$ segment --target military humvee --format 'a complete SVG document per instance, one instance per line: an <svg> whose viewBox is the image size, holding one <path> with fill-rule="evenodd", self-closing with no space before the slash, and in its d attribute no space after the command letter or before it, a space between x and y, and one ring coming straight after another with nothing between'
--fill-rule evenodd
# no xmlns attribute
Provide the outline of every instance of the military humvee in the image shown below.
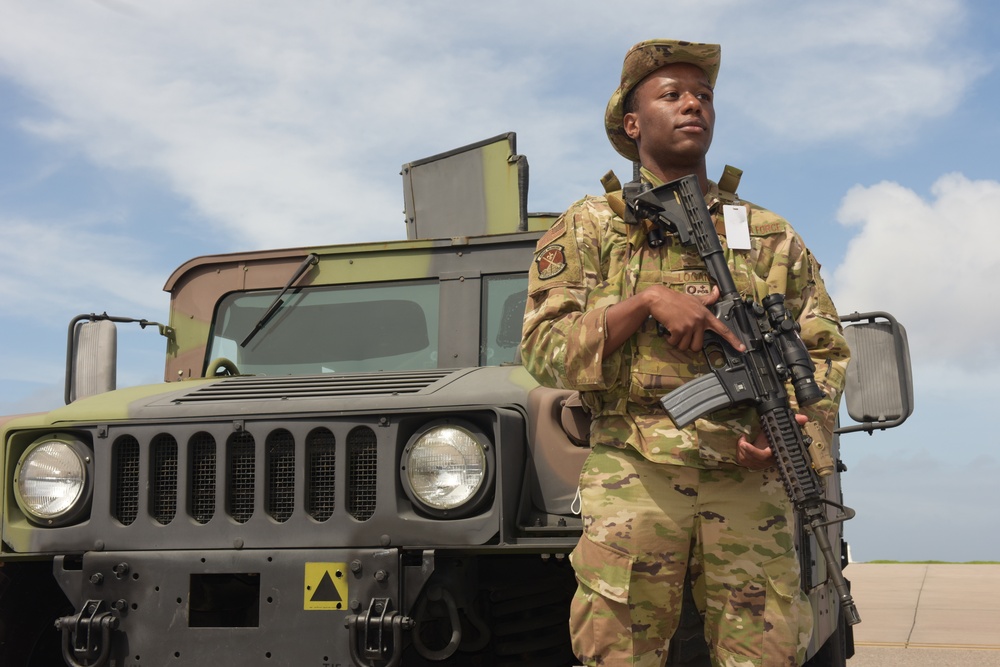
<svg viewBox="0 0 1000 667"><path fill-rule="evenodd" d="M567 560L582 527L573 506L579 471L587 452L586 418L572 392L538 387L517 361L528 269L537 240L555 216L527 214L527 164L510 133L403 166L407 241L251 252L198 258L185 263L165 282L171 301L168 325L105 315L80 316L69 327L66 405L45 414L1 419L0 665L11 666L309 665L325 666L573 665L566 620L575 581ZM854 315L850 413L869 433L905 420L911 405L905 337L889 315ZM802 581L817 613L810 665L842 665L853 652L851 637L810 536L801 535ZM164 384L114 390L115 322L151 324L168 339ZM670 664L707 664L699 616L690 604L671 649ZM840 502L839 472L827 481L828 497ZM829 527L832 542L846 548L838 522Z"/></svg>

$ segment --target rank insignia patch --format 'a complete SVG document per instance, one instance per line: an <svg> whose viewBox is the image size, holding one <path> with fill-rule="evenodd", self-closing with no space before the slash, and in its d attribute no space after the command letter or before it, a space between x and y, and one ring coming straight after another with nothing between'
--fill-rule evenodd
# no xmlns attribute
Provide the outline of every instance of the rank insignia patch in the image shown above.
<svg viewBox="0 0 1000 667"><path fill-rule="evenodd" d="M567 264L563 246L556 244L550 244L539 252L535 260L537 266L539 279L544 280L550 279L562 273L566 269Z"/></svg>

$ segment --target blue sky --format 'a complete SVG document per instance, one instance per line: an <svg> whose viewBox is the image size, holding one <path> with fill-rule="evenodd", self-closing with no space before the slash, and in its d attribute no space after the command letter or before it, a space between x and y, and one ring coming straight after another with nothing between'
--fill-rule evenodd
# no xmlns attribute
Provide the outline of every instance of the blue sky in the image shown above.
<svg viewBox="0 0 1000 667"><path fill-rule="evenodd" d="M300 0L279 5L261 0L138 2L127 0L0 1L0 313L0 415L43 409L61 404L67 322L78 313L99 312L166 321L168 302L161 286L174 268L192 256L240 250L402 238L401 164L511 130L531 165L530 210L558 212L585 193L599 192L599 177L610 167L626 178L631 167L611 149L602 129L603 110L629 45L656 36L722 43L724 56L717 88L717 130L708 168L714 178L728 162L745 170L740 195L786 216L810 243L841 312L874 309L892 311L908 329L915 375L916 414L899 430L844 438L846 500L859 514L846 526L855 559L1000 559L1000 519L993 490L1000 475L999 443L989 416L999 403L1000 311L992 305L990 279L999 274L1000 200L1000 69L1000 5L984 0L789 2L770 0L634 1L623 12L590 0L500 3ZM153 332L120 330L119 386L159 381L164 343Z"/></svg>

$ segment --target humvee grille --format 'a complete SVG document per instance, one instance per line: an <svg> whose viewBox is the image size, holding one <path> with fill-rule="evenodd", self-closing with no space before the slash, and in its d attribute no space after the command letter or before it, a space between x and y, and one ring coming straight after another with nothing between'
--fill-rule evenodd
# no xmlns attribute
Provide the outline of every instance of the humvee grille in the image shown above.
<svg viewBox="0 0 1000 667"><path fill-rule="evenodd" d="M155 525L161 530L190 532L193 527L207 526L294 525L296 533L335 518L339 508L343 519L365 522L375 516L379 486L379 465L396 459L396 429L376 427L388 424L374 417L371 425L334 418L321 423L300 420L234 421L164 425L146 424L116 425L107 429L112 444L107 462L107 508L115 526L142 532Z"/></svg>
<svg viewBox="0 0 1000 667"><path fill-rule="evenodd" d="M463 411L410 409L397 411L322 412L292 411L251 418L218 415L161 421L148 418L77 427L81 440L90 441L92 489L88 511L74 523L39 531L35 550L62 553L92 550L203 549L262 549L279 545L298 548L332 548L406 543L467 544L470 538L480 543L495 539L496 505L483 506L481 513L453 519L423 515L403 494L399 460L408 441L426 425L446 417L473 422L498 442L500 425L494 411L484 409ZM510 417L509 440L517 444L523 429L516 415ZM447 520L448 529L426 529Z"/></svg>

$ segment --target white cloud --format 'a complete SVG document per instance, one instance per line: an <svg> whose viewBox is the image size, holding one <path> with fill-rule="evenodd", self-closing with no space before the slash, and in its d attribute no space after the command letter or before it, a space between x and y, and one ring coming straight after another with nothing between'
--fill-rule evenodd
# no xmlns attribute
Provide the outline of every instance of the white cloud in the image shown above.
<svg viewBox="0 0 1000 667"><path fill-rule="evenodd" d="M308 2L277 12L272 4L183 2L142 8L125 17L96 5L62 5L62 17L44 7L19 7L14 22L23 29L4 33L0 53L10 74L41 94L54 113L49 119L26 119L22 127L50 140L77 143L99 164L150 170L165 177L175 191L192 201L199 212L250 247L329 242L335 220L343 226L334 237L343 241L398 237L402 230L402 189L393 178L402 163L507 130L518 117L533 113L555 148L575 126L573 120L542 114L539 68L529 52L507 51L494 39L485 46L453 47L463 34L435 13L399 3L389 6Z"/></svg>
<svg viewBox="0 0 1000 667"><path fill-rule="evenodd" d="M0 332L0 348L6 351L0 371L0 415L47 409L61 405L66 358L66 338L69 321L78 314L106 312L114 316L141 318L167 323L166 298L162 290L166 275L152 246L122 235L124 224L112 217L82 218L68 222L0 217L0 312L4 313L5 325ZM162 377L163 352L166 344L155 326L141 329L137 324L118 324L119 387L159 381Z"/></svg>
<svg viewBox="0 0 1000 667"><path fill-rule="evenodd" d="M990 333L1000 328L1000 311L990 306L990 279L1000 273L1000 227L995 223L1000 206L1000 182L989 180L971 180L960 174L948 174L933 184L929 200L896 183L884 182L868 187L856 186L847 193L838 214L839 223L860 228L850 243L845 259L834 273L838 302L854 304L858 310L890 309L908 328L912 356L923 363L941 365L935 372L942 379L957 380L953 365L980 375L984 367L995 368L1000 364L1000 341Z"/></svg>
<svg viewBox="0 0 1000 667"><path fill-rule="evenodd" d="M77 145L98 164L148 171L163 179L203 217L245 248L394 238L402 234L402 199L396 173L402 163L513 129L531 149L535 209L561 209L584 189L591 192L614 156L601 135L600 115L626 46L653 33L716 40L725 44L724 82L728 106L791 144L905 133L929 114L946 114L978 72L948 52L926 50L926 44L951 37L964 16L959 0L938 0L915 7L901 0L875 6L859 0L816 6L768 2L705 2L695 11L661 24L662 2L639 2L610 22L606 2L513 2L508 4L300 1L294 7L249 1L146 3L108 1L8 4L0 31L0 70L33 91L52 111L47 118L23 118L23 127L49 140Z"/></svg>
<svg viewBox="0 0 1000 667"><path fill-rule="evenodd" d="M720 84L726 87L725 105L733 114L746 115L769 131L769 140L785 146L801 148L803 144L839 140L858 142L879 149L912 141L915 129L923 122L951 114L974 82L988 70L979 57L964 51L958 38L969 17L963 0L939 0L916 4L906 0L875 2L851 0L833 3L779 3L779 11L749 12L738 33L732 36L740 57L725 59ZM726 44L724 54L737 50Z"/></svg>
<svg viewBox="0 0 1000 667"><path fill-rule="evenodd" d="M0 220L0 305L7 316L24 321L50 321L55 313L121 308L129 311L138 306L145 307L162 292L163 279L148 271L149 249L115 233L114 225L105 223L105 231L95 231L90 223L77 222L73 224L6 219Z"/></svg>

